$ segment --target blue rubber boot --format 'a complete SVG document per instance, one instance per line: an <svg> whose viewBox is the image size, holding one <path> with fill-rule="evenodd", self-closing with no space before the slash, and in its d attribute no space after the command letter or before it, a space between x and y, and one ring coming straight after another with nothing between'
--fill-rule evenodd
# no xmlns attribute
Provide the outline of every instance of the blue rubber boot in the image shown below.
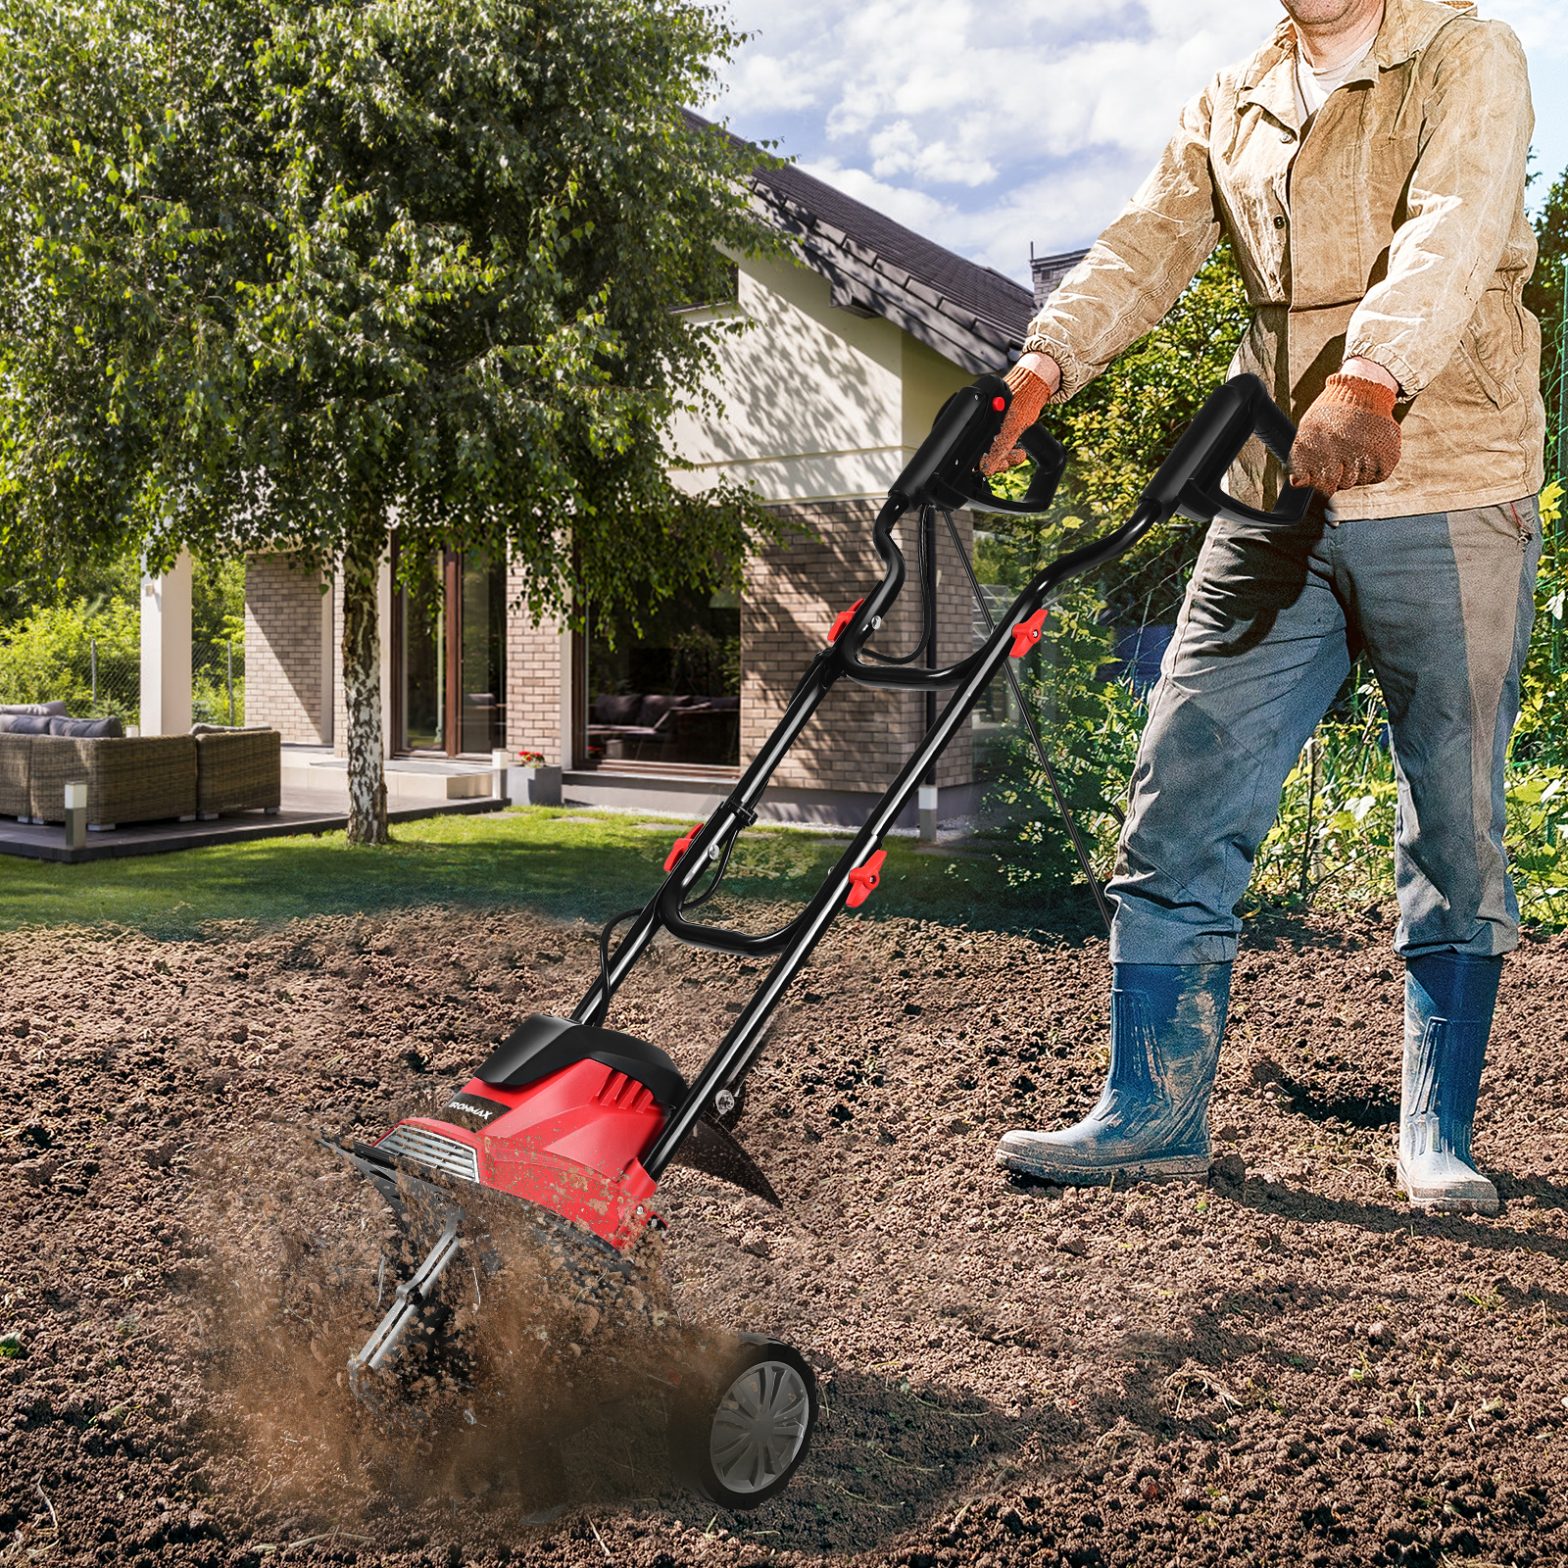
<svg viewBox="0 0 1568 1568"><path fill-rule="evenodd" d="M1500 1205L1495 1187L1471 1165L1471 1132L1503 959L1450 952L1417 957L1407 962L1404 1054L1398 1172L1401 1184L1414 1208L1435 1212L1496 1214Z"/></svg>
<svg viewBox="0 0 1568 1568"><path fill-rule="evenodd" d="M1056 1132L1016 1130L1004 1134L997 1149L997 1163L1012 1172L1067 1185L1095 1185L1115 1179L1160 1179L1206 1175L1210 1157L1207 1113L1227 1011L1231 966L1230 962L1180 965L1116 964L1113 969L1110 1066L1107 1083L1093 1111L1075 1126Z"/></svg>

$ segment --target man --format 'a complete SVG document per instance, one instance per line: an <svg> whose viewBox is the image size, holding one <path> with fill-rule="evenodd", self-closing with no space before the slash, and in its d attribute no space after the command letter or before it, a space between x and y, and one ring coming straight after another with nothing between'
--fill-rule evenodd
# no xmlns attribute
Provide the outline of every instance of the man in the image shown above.
<svg viewBox="0 0 1568 1568"><path fill-rule="evenodd" d="M1533 614L1544 427L1537 324L1520 302L1536 253L1522 198L1532 120L1525 63L1512 31L1457 0L1283 0L1288 16L1256 56L1221 73L1189 104L1153 175L1041 309L1009 380L1016 397L987 468L1017 461L1016 435L1050 400L1070 397L1166 313L1224 232L1230 236L1255 312L1234 367L1259 374L1299 424L1290 475L1325 498L1307 523L1286 529L1214 523L1206 537L1149 710L1116 868L1110 1078L1091 1114L1066 1131L1006 1133L997 1158L1008 1169L1065 1183L1202 1174L1209 1164L1208 1113L1239 926L1235 911L1290 768L1360 652L1369 658L1387 702L1399 786L1395 857L1406 992L1399 1173L1418 1209L1495 1213L1497 1191L1471 1164L1470 1133L1503 955L1517 944L1517 908L1504 859L1502 771ZM1232 476L1239 499L1270 505L1283 475L1253 442Z"/></svg>

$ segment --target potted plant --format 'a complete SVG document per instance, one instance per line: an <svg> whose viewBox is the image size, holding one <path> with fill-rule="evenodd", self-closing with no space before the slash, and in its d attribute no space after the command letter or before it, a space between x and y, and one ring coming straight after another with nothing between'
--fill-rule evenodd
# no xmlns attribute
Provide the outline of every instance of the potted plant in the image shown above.
<svg viewBox="0 0 1568 1568"><path fill-rule="evenodd" d="M520 749L514 755L514 759L508 770L508 799L514 804L548 805L560 806L562 798L562 769L558 766L546 765L544 754L536 750Z"/></svg>

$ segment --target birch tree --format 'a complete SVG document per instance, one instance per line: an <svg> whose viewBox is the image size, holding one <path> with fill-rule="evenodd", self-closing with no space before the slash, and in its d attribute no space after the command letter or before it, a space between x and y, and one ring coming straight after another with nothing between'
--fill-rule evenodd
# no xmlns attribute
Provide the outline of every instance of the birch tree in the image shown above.
<svg viewBox="0 0 1568 1568"><path fill-rule="evenodd" d="M489 551L525 566L529 611L634 621L651 596L729 581L766 528L765 513L736 487L690 493L672 483L663 435L678 408L703 405L715 334L688 331L676 307L720 295L733 256L771 243L746 199L747 149L688 120L738 36L701 0L0 0L0 570L138 547L156 564L186 547L219 555L282 547L341 577L352 840L386 838L377 585L393 522L411 571L442 549Z"/></svg>

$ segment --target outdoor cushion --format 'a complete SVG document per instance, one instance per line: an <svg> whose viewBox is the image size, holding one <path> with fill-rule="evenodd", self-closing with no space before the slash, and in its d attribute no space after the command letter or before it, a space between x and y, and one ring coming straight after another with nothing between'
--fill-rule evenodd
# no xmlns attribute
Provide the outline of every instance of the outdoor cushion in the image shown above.
<svg viewBox="0 0 1568 1568"><path fill-rule="evenodd" d="M67 714L68 704L64 699L36 704L24 704L0 705L0 714L24 716L63 716Z"/></svg>
<svg viewBox="0 0 1568 1568"><path fill-rule="evenodd" d="M189 733L194 736L239 734L246 733L260 733L268 731L272 726L260 725L248 726L242 725L230 726L201 723L196 723L191 726Z"/></svg>
<svg viewBox="0 0 1568 1568"><path fill-rule="evenodd" d="M124 738L124 725L117 715L97 718L67 718L55 717L50 719L47 733L52 735L82 738Z"/></svg>
<svg viewBox="0 0 1568 1568"><path fill-rule="evenodd" d="M602 693L594 697L592 707L592 721L598 724L611 725L630 725L635 723L644 699L641 693L621 694Z"/></svg>
<svg viewBox="0 0 1568 1568"><path fill-rule="evenodd" d="M42 715L14 715L9 715L8 731L14 734L49 735L52 721L50 717Z"/></svg>

